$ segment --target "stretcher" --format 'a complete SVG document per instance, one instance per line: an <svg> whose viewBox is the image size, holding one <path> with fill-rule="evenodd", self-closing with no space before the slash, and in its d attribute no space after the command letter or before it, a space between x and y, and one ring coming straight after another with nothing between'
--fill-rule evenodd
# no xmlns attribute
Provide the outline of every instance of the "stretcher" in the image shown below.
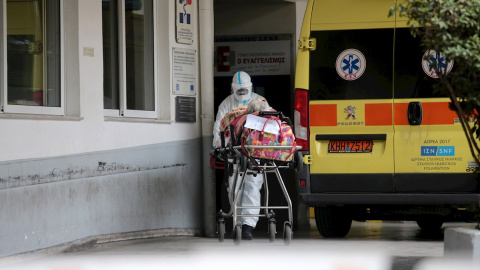
<svg viewBox="0 0 480 270"><path fill-rule="evenodd" d="M237 221L239 217L256 217L268 219L268 233L270 242L274 242L276 233L276 223L274 210L288 210L288 220L283 223L283 238L285 245L289 245L293 235L292 229L293 223L292 203L289 195L279 170L284 169L294 169L299 172L303 167L303 157L300 151L301 147L295 145L283 146L261 145L238 145L239 140L235 139L234 127L231 127L230 137L231 145L225 146L225 133L221 132L222 147L215 149L212 154L213 164L213 168L224 168L226 178L233 176L234 178L232 187L230 188L229 201L230 208L228 212L221 210L217 213L217 232L219 241L223 243L225 236L225 218L233 218L233 240L236 245L240 244L242 237L242 224ZM264 194L264 200L262 205L258 206L239 206L238 203L245 181L245 177L249 174L263 174L264 178L263 186ZM254 158L248 155L248 149L259 149L271 149L292 151L293 157L288 161ZM267 176L270 174L275 175L287 205L281 205L277 206L269 205L269 180ZM289 118L283 116L281 112L260 112L258 116L271 115L276 115L282 122L292 126ZM238 214L240 209L260 209L259 214ZM237 190L235 188L238 181L240 186Z"/></svg>

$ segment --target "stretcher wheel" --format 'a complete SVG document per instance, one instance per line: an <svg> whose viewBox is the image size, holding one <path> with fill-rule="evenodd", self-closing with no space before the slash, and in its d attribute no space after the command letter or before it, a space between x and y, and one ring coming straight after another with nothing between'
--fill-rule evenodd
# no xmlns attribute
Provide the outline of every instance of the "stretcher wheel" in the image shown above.
<svg viewBox="0 0 480 270"><path fill-rule="evenodd" d="M219 222L217 223L218 229L218 236L219 242L223 242L224 241L225 231L225 223L223 222Z"/></svg>
<svg viewBox="0 0 480 270"><path fill-rule="evenodd" d="M270 242L274 242L275 241L276 229L276 223L272 221L272 222L269 223L269 240Z"/></svg>
<svg viewBox="0 0 480 270"><path fill-rule="evenodd" d="M244 155L243 154L240 158L240 172L245 172L247 167L247 157Z"/></svg>
<svg viewBox="0 0 480 270"><path fill-rule="evenodd" d="M234 229L234 243L235 245L239 245L241 241L242 235L242 228L240 224L237 224Z"/></svg>
<svg viewBox="0 0 480 270"><path fill-rule="evenodd" d="M228 176L231 177L233 176L233 164L228 164L226 167Z"/></svg>
<svg viewBox="0 0 480 270"><path fill-rule="evenodd" d="M284 230L283 234L284 240L284 244L288 246L289 245L290 245L293 233L292 230L290 223L286 222L284 225Z"/></svg>
<svg viewBox="0 0 480 270"><path fill-rule="evenodd" d="M303 154L300 152L296 152L295 157L295 171L298 173L302 172L303 168Z"/></svg>

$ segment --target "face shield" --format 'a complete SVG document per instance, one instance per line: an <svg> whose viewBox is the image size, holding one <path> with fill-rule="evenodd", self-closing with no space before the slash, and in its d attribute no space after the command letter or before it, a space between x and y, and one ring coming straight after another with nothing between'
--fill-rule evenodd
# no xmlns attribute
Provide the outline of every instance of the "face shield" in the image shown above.
<svg viewBox="0 0 480 270"><path fill-rule="evenodd" d="M251 83L247 84L241 84L243 85L232 83L232 92L234 93L235 97L236 100L239 101L243 102L247 101L251 98L252 92L252 85Z"/></svg>

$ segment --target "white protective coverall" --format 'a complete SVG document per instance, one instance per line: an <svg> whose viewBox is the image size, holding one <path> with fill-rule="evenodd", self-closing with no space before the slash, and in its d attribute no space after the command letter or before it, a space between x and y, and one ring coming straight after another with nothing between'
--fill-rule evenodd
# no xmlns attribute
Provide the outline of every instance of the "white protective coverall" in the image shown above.
<svg viewBox="0 0 480 270"><path fill-rule="evenodd" d="M260 98L265 99L261 96L252 92L252 85L250 76L246 73L242 71L235 73L232 80L232 94L225 99L219 106L213 130L214 135L213 146L218 148L220 145L220 122L227 113L236 108L247 104L251 101ZM247 174L245 178L245 185L240 196L238 204L240 206L260 206L261 195L260 191L262 187L264 179L262 174L257 174L256 178L253 175ZM259 218L257 217L238 217L237 222L241 222L242 225L248 225L254 228ZM239 185L242 175L238 174L237 186L235 189L235 193L232 194L231 189L235 175L232 175L228 180L229 184L227 189L230 201L231 200L230 196L235 195L239 188ZM261 209L241 209L238 214L258 214Z"/></svg>

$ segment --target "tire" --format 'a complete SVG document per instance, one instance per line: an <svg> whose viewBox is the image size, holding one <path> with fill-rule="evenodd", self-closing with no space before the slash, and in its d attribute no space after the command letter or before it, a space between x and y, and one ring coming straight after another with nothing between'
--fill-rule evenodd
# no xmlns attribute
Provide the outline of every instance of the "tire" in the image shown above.
<svg viewBox="0 0 480 270"><path fill-rule="evenodd" d="M270 222L269 225L269 240L270 242L274 242L275 241L276 229L276 223L274 222Z"/></svg>
<svg viewBox="0 0 480 270"><path fill-rule="evenodd" d="M285 223L284 228L284 244L288 246L291 242L293 234L291 225L289 223Z"/></svg>
<svg viewBox="0 0 480 270"><path fill-rule="evenodd" d="M303 154L301 152L297 151L295 155L295 170L298 174L299 173L303 171Z"/></svg>
<svg viewBox="0 0 480 270"><path fill-rule="evenodd" d="M227 164L226 168L228 171L228 176L231 177L233 176L233 164Z"/></svg>
<svg viewBox="0 0 480 270"><path fill-rule="evenodd" d="M239 245L241 241L242 237L242 229L241 225L236 225L234 229L235 236L233 240L235 245Z"/></svg>
<svg viewBox="0 0 480 270"><path fill-rule="evenodd" d="M247 157L244 155L243 154L240 158L240 172L242 172L242 173L246 171L247 165Z"/></svg>
<svg viewBox="0 0 480 270"><path fill-rule="evenodd" d="M218 229L218 236L219 242L223 242L224 241L225 233L225 223L223 222L219 222L217 223Z"/></svg>
<svg viewBox="0 0 480 270"><path fill-rule="evenodd" d="M315 216L315 220L318 232L325 238L339 238L343 237L347 235L351 227L352 220L351 216L348 211L345 207L335 206L328 206L324 207L314 207Z"/></svg>
<svg viewBox="0 0 480 270"><path fill-rule="evenodd" d="M420 217L417 221L417 225L423 230L428 231L433 231L438 230L442 227L443 223L443 221L442 217L436 216L425 216L421 218Z"/></svg>

